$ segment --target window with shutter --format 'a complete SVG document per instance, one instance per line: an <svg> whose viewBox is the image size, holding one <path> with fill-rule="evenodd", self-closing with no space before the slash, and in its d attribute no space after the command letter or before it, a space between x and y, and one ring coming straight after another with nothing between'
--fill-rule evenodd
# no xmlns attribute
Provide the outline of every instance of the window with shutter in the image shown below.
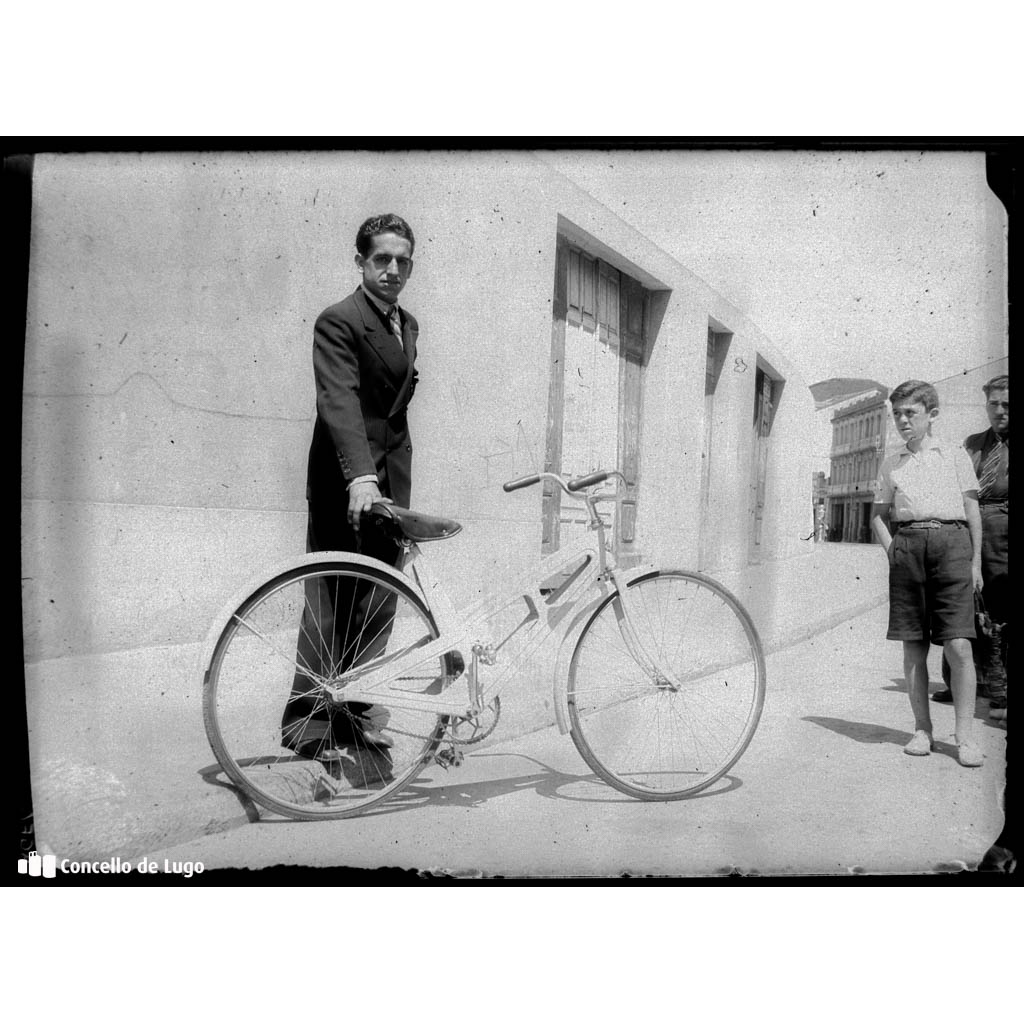
<svg viewBox="0 0 1024 1024"><path fill-rule="evenodd" d="M606 506L619 556L629 556L633 544L640 471L640 432L643 372L649 292L637 281L604 259L593 256L559 235L557 248L552 337L552 371L549 398L547 469L577 476L599 469L618 469L626 478L625 486L614 480L606 486L616 496ZM585 529L585 516L552 487L545 487L543 544L545 552L556 550L568 535Z"/></svg>

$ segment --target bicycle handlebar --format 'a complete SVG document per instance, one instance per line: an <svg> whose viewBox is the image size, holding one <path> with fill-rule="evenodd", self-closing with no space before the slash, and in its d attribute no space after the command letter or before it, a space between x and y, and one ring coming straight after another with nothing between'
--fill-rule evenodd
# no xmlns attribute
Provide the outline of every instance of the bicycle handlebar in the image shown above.
<svg viewBox="0 0 1024 1024"><path fill-rule="evenodd" d="M566 483L567 490L571 492L576 492L586 487L603 482L612 474L608 471L599 471L572 479Z"/></svg>
<svg viewBox="0 0 1024 1024"><path fill-rule="evenodd" d="M547 472L529 475L503 484L503 491L509 492L533 485L545 479L555 482L564 490L569 493L574 493L615 476L625 479L622 473L616 470L609 471L598 471L582 476L566 480L557 474Z"/></svg>
<svg viewBox="0 0 1024 1024"><path fill-rule="evenodd" d="M507 482L503 486L504 492L510 492L524 487L531 486L539 482L541 478L538 474L531 475Z"/></svg>

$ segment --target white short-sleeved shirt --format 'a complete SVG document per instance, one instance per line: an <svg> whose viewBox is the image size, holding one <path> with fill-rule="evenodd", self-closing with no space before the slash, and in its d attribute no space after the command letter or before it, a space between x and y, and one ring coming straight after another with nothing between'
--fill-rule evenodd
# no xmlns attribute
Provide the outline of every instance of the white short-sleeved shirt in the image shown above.
<svg viewBox="0 0 1024 1024"><path fill-rule="evenodd" d="M875 486L875 502L892 505L891 516L896 521L929 519L962 520L966 518L963 497L964 492L978 491L978 482L970 458L962 446L942 439L925 437L918 452L912 452L905 446L883 460Z"/></svg>

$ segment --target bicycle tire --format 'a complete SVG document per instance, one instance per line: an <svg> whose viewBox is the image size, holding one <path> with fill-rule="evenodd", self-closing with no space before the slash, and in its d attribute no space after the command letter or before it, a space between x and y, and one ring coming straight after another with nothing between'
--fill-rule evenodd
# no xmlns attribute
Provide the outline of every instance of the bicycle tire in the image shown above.
<svg viewBox="0 0 1024 1024"><path fill-rule="evenodd" d="M346 667L421 645L439 636L432 615L414 588L388 566L322 555L316 558L305 556L256 587L231 607L210 633L216 637L203 677L204 727L217 760L234 785L264 809L301 821L353 817L400 793L433 758L447 727L448 717L424 710L388 709L386 722L377 714L382 731L395 744L388 750L366 744L352 724L353 708L362 711L369 705L337 705L326 697L322 683L343 681ZM282 722L286 705L304 710L293 714L288 728L297 738L314 718L331 734L322 741L338 749L337 733L351 733L340 750L344 758L327 763L300 754L283 743ZM339 622L351 622L352 602L366 598L362 632L341 634ZM445 672L443 656L436 669L416 670L425 687ZM332 602L330 641L322 633L324 603ZM316 660L297 644L304 635L317 646ZM297 694L296 670L311 687ZM390 602L394 604L389 625L382 627Z"/></svg>
<svg viewBox="0 0 1024 1024"><path fill-rule="evenodd" d="M743 606L724 586L699 573L677 570L654 570L627 583L640 621L629 618L643 647L666 668L675 685L660 685L631 656L619 625L623 606L617 591L607 596L588 619L573 652L566 686L571 736L582 757L598 776L621 792L642 800L679 800L698 794L723 777L747 749L759 722L764 703L766 678L763 650L755 626Z"/></svg>

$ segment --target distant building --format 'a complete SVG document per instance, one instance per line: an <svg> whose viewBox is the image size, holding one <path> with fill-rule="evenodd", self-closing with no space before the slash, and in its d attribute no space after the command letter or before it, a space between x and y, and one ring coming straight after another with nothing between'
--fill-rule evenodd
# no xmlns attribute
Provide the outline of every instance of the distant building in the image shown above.
<svg viewBox="0 0 1024 1024"><path fill-rule="evenodd" d="M827 540L827 524L828 479L824 471L818 471L812 474L812 505L814 529L813 539L817 542Z"/></svg>
<svg viewBox="0 0 1024 1024"><path fill-rule="evenodd" d="M889 433L889 417L886 402L889 389L880 382L867 378L832 378L815 384L810 387L819 415L830 417L820 425L826 439L819 441L819 448L827 450L829 473L823 487L816 481L812 488L812 500L816 506L823 500L825 505L824 526L825 539L833 541L870 542L870 508L873 497L873 484Z"/></svg>
<svg viewBox="0 0 1024 1024"><path fill-rule="evenodd" d="M859 396L887 390L880 382L868 378L830 378L809 386L817 409L830 408Z"/></svg>
<svg viewBox="0 0 1024 1024"><path fill-rule="evenodd" d="M874 498L874 485L882 459L895 434L887 403L888 389L879 386L870 393L843 404L832 416L833 439L831 453L831 470L828 488L828 510L827 515L829 539L835 541L871 543L870 520L871 508Z"/></svg>

